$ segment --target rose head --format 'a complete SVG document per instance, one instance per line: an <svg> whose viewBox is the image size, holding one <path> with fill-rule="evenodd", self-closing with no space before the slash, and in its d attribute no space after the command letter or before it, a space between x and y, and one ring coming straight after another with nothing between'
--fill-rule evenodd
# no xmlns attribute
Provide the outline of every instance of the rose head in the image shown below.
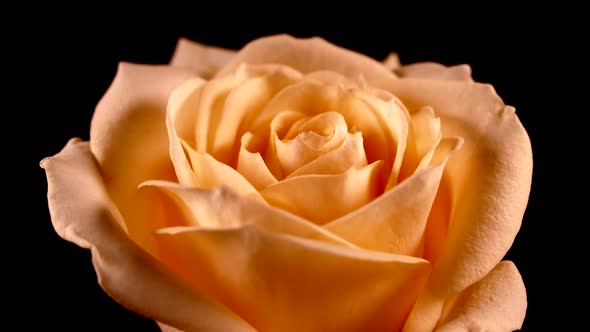
<svg viewBox="0 0 590 332"><path fill-rule="evenodd" d="M461 331L481 330L506 331L520 328L526 309L525 287L514 264L502 260L519 229L530 191L532 162L530 142L512 107L504 105L491 86L473 82L468 66L447 67L429 62L401 67L392 55L383 64L320 39L296 39L285 35L256 39L237 53L181 40L169 66L121 64L114 82L94 111L89 142L72 139L60 153L41 162L48 179L48 199L53 225L60 236L90 250L101 287L122 305L158 321L163 328L196 331Z"/></svg>

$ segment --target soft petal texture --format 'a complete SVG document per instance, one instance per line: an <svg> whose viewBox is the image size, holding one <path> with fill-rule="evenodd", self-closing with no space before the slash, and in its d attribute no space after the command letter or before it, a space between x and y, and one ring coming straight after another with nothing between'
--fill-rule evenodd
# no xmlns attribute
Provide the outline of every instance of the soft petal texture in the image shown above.
<svg viewBox="0 0 590 332"><path fill-rule="evenodd" d="M90 151L88 143L72 139L60 153L42 161L41 166L47 171L49 207L54 228L61 237L78 245L91 250L93 263L101 286L110 296L129 309L146 316L187 331L255 331L250 326L232 312L186 284L167 268L141 249L128 237L120 226L121 216L111 200L103 182L97 163Z"/></svg>
<svg viewBox="0 0 590 332"><path fill-rule="evenodd" d="M193 105L197 103L200 96L201 88L205 81L200 78L193 78L185 82L175 89L171 94L168 101L166 123L169 141L170 157L174 167L179 183L188 185L197 186L198 182L196 178L189 160L185 152L182 142L191 139L188 144L194 145L194 139L192 139L196 117Z"/></svg>
<svg viewBox="0 0 590 332"><path fill-rule="evenodd" d="M236 51L201 44L184 38L180 38L177 43L174 53L170 62L170 66L189 68L195 71L197 75L205 79L209 79L235 55Z"/></svg>
<svg viewBox="0 0 590 332"><path fill-rule="evenodd" d="M279 207L297 215L320 224L328 222L344 215L368 203L378 195L379 182L378 175L383 163L379 161L358 169L352 168L343 173L334 175L304 175L283 180L260 191L265 200L274 206Z"/></svg>
<svg viewBox="0 0 590 332"><path fill-rule="evenodd" d="M241 174L258 190L260 190L279 181L276 178L271 172L261 154L259 151L262 144L261 140L249 132L242 136L240 150L236 169Z"/></svg>
<svg viewBox="0 0 590 332"><path fill-rule="evenodd" d="M471 69L469 65L464 64L447 67L438 63L430 62L425 62L421 63L416 63L402 66L394 70L400 77L407 78L428 79L445 80L473 81L471 77Z"/></svg>
<svg viewBox="0 0 590 332"><path fill-rule="evenodd" d="M394 70L400 67L400 60L398 54L394 52L391 52L383 61L383 65L389 70Z"/></svg>
<svg viewBox="0 0 590 332"><path fill-rule="evenodd" d="M91 150L98 162L108 191L121 213L130 237L148 251L155 254L151 230L158 227L163 227L165 220L158 220L155 213L149 208L154 205L145 201L149 198L137 196L136 189L138 184L149 179L157 179L174 180L176 177L170 160L166 126L166 108L168 97L171 91L185 80L194 76L188 71L167 66L141 65L121 63L114 81L97 106L92 121L90 131L90 142Z"/></svg>
<svg viewBox="0 0 590 332"><path fill-rule="evenodd" d="M205 228L218 229L233 228L253 224L272 232L290 235L304 238L317 240L349 247L355 246L308 221L300 218L283 210L245 198L228 187L223 186L210 190L184 186L170 182L160 181L148 181L142 184L142 188L156 188L166 194L171 199L167 203L180 212L185 224L179 224L175 226L197 226Z"/></svg>
<svg viewBox="0 0 590 332"><path fill-rule="evenodd" d="M453 81L403 79L390 88L412 111L426 105L432 106L441 118L443 136L458 136L464 138L465 144L449 161L445 170L451 195L451 209L448 224L448 237L440 249L440 254L424 296L434 300L421 301L415 306L406 326L406 331L428 331L432 329L442 309L442 303L448 295L462 290L488 273L505 254L510 247L520 226L530 190L532 171L532 152L528 136L514 112L514 108L504 105L491 86L477 83Z"/></svg>
<svg viewBox="0 0 590 332"><path fill-rule="evenodd" d="M249 225L235 229L213 230L185 227L163 229L158 231L158 238L166 254L164 262L195 287L208 290L208 294L226 305L260 331L377 331L392 331L399 330L426 278L431 266L427 261L418 258L372 252L332 245L321 242L268 232L254 225Z"/></svg>
<svg viewBox="0 0 590 332"><path fill-rule="evenodd" d="M460 146L461 141L457 139L446 139L439 146L441 156L430 167L419 172L397 186L385 193L369 204L345 216L326 224L324 228L361 247L367 249L405 255L421 256L423 236L432 203L436 195L438 187L448 156Z"/></svg>
<svg viewBox="0 0 590 332"><path fill-rule="evenodd" d="M363 76L377 87L387 86L396 76L379 62L364 55L337 46L317 37L305 39L299 39L286 35L277 35L256 39L248 44L238 52L232 60L217 73L216 78L225 75L233 71L242 63L257 64L277 63L289 66L303 73L308 73L320 70L330 70L354 79Z"/></svg>
<svg viewBox="0 0 590 332"><path fill-rule="evenodd" d="M229 94L224 102L220 117L222 119L217 126L210 150L210 152L219 160L227 162L231 166L235 165L234 157L239 148L238 142L240 137L245 131L255 114L279 91L289 84L293 83L301 77L300 73L286 66L266 66L262 68L243 66L254 71L259 71L257 76L247 79L234 88Z"/></svg>
<svg viewBox="0 0 590 332"><path fill-rule="evenodd" d="M515 265L510 261L502 261L487 275L482 279L461 292L453 302L443 320L438 323L435 332L506 331L512 331L521 329L524 320L527 306L526 293L523 281Z"/></svg>
<svg viewBox="0 0 590 332"><path fill-rule="evenodd" d="M224 185L228 186L242 195L251 197L251 198L263 201L258 192L239 172L227 165L216 160L209 154L195 151L185 143L184 147L190 159L195 177L199 187L209 189Z"/></svg>
<svg viewBox="0 0 590 332"><path fill-rule="evenodd" d="M308 116L313 116L319 113L331 111L340 113L344 118L346 123L350 125L349 131L354 132L358 131L362 132L366 156L369 163L382 159L386 163L380 178L380 182L393 184L397 183L397 178L406 144L409 116L397 98L385 92L376 96L366 91L355 89L348 89L336 84L326 84L314 79L305 79L297 83L287 87L275 96L264 108L252 124L252 132L258 136L263 137L273 121L282 112L298 112ZM276 171L270 168L274 175Z"/></svg>

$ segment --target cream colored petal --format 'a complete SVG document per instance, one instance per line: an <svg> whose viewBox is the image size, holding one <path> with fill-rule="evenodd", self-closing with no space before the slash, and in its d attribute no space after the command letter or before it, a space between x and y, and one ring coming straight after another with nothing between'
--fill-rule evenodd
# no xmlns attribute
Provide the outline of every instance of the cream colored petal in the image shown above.
<svg viewBox="0 0 590 332"><path fill-rule="evenodd" d="M418 63L401 66L395 70L396 74L403 78L429 79L442 80L446 80L473 81L471 74L471 69L469 65L465 64L450 66L448 67L438 63L430 62L425 62L421 63Z"/></svg>
<svg viewBox="0 0 590 332"><path fill-rule="evenodd" d="M72 139L59 154L43 160L40 165L47 171L49 208L53 225L56 231L61 237L82 247L90 249L92 253L92 260L100 285L113 298L127 308L145 316L188 331L255 331L250 326L228 309L183 282L171 271L137 246L125 233L120 226L122 217L114 204L110 199L100 174L97 162L90 151L88 143Z"/></svg>
<svg viewBox="0 0 590 332"><path fill-rule="evenodd" d="M458 136L464 138L465 144L448 163L445 172L448 178L451 208L448 225L448 236L440 251L439 258L429 283L429 292L442 301L449 294L459 292L488 273L506 253L520 227L530 190L532 170L532 153L529 138L512 107L505 106L491 86L471 82L403 79L391 89L412 111L428 104L433 107L441 119L443 136ZM428 331L433 328L443 305L439 303L436 310L430 310L428 315L417 305L409 319L407 331Z"/></svg>
<svg viewBox="0 0 590 332"><path fill-rule="evenodd" d="M219 77L231 72L242 63L259 64L277 63L289 66L303 73L307 73L320 70L331 70L353 78L364 76L368 82L377 87L387 87L391 81L396 79L395 75L379 62L366 56L337 46L317 37L305 39L300 39L285 35L277 35L257 39L251 42L238 52L234 58L215 75Z"/></svg>
<svg viewBox="0 0 590 332"><path fill-rule="evenodd" d="M376 197L378 193L378 175L383 163L379 161L365 167L357 169L352 168L344 173L333 175L305 175L284 180L274 185L269 186L259 192L265 200L274 206L282 208L292 213L319 224L323 224L342 216L366 204Z"/></svg>
<svg viewBox="0 0 590 332"><path fill-rule="evenodd" d="M168 101L166 123L170 148L170 158L173 164L179 182L183 184L194 186L198 185L198 182L183 148L183 141L190 145L194 146L194 134L197 114L196 110L196 106L200 98L202 87L205 82L200 78L195 78L186 81L172 92Z"/></svg>
<svg viewBox="0 0 590 332"><path fill-rule="evenodd" d="M301 167L294 170L287 178L311 174L337 174L342 173L351 168L360 168L368 165L364 149L362 135L359 131L355 133L347 135L342 144L335 149L323 155Z"/></svg>
<svg viewBox="0 0 590 332"><path fill-rule="evenodd" d="M189 187L165 181L148 181L142 184L142 189L153 188L158 189L168 197L168 205L177 210L177 214L182 216L187 222L184 226L195 226L214 229L222 229L233 228L253 224L272 232L322 241L342 246L351 247L355 246L340 238L328 232L311 222L305 220L280 209L242 197L237 193L225 185L212 190Z"/></svg>
<svg viewBox="0 0 590 332"><path fill-rule="evenodd" d="M260 331L343 331L394 331L399 330L429 272L429 263L421 259L407 256L391 255L338 246L266 231L253 224L236 229L220 230L208 230L188 227L163 229L158 232L158 237L163 248L167 249L166 264L194 286L209 290L209 295L224 303Z"/></svg>
<svg viewBox="0 0 590 332"><path fill-rule="evenodd" d="M365 206L323 226L327 230L365 249L412 256L422 256L422 241L431 206L436 195L439 184L447 159L451 153L458 149L461 144L461 139L445 139L439 145L437 154L445 157L437 160L427 168L417 173Z"/></svg>
<svg viewBox="0 0 590 332"><path fill-rule="evenodd" d="M238 138L243 135L248 127L250 122L254 117L273 96L285 86L294 82L301 77L301 74L287 67L278 65L272 67L264 68L268 73L248 79L238 85L229 93L221 111L219 122L215 131L214 137L211 143L210 152L216 159L225 162L231 166L235 166L236 162L237 152L239 149Z"/></svg>
<svg viewBox="0 0 590 332"><path fill-rule="evenodd" d="M261 147L263 141L248 132L243 135L241 139L241 145L236 169L241 174L258 190L260 190L268 186L278 182L267 166L259 151L263 151L266 149Z"/></svg>
<svg viewBox="0 0 590 332"><path fill-rule="evenodd" d="M526 291L523 281L515 265L510 261L502 261L481 280L469 287L458 295L445 318L437 324L435 332L486 331L512 331L520 329L524 320L527 306Z"/></svg>
<svg viewBox="0 0 590 332"><path fill-rule="evenodd" d="M383 65L389 70L391 71L396 69L400 67L401 65L399 57L397 53L393 52L391 52L383 61Z"/></svg>
<svg viewBox="0 0 590 332"><path fill-rule="evenodd" d="M170 66L189 68L195 71L202 78L208 79L214 76L220 68L232 59L235 55L237 51L222 48L205 45L184 38L180 38L177 43L175 51L170 62Z"/></svg>
<svg viewBox="0 0 590 332"><path fill-rule="evenodd" d="M189 146L184 144L185 150L189 156L195 176L196 181L201 188L209 189L224 185L228 186L240 194L246 196L262 201L265 201L259 194L257 190L237 171L229 166L216 160L209 154L197 152Z"/></svg>
<svg viewBox="0 0 590 332"><path fill-rule="evenodd" d="M191 73L181 69L167 66L139 65L120 63L116 77L111 86L97 105L90 128L90 147L100 166L107 189L113 200L121 212L130 236L145 249L154 253L152 236L149 232L149 228L162 221L155 220L153 211L143 207L151 205L142 197L136 196L136 189L138 184L148 179L161 179L172 180L176 178L170 158L166 126L166 104L171 91L184 81L193 77Z"/></svg>

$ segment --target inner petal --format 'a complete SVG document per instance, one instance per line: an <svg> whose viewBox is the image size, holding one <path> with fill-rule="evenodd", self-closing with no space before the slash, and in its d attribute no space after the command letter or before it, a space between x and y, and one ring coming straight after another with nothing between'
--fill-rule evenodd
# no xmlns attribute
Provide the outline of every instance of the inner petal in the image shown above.
<svg viewBox="0 0 590 332"><path fill-rule="evenodd" d="M362 168L352 168L343 173L334 175L306 175L289 178L263 189L260 193L268 203L319 224L323 224L346 214L366 204L378 196L380 184L378 175L380 169L383 165L383 161L379 161Z"/></svg>

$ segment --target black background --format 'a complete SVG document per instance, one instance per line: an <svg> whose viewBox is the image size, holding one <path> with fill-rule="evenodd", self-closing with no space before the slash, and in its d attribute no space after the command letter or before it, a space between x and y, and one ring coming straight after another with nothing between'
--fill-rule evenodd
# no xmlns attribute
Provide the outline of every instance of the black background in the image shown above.
<svg viewBox="0 0 590 332"><path fill-rule="evenodd" d="M507 257L517 264L527 287L529 305L523 331L576 330L582 326L588 306L584 301L587 292L585 247L587 215L580 213L587 203L585 190L586 121L587 105L583 103L587 82L581 45L587 42L582 25L583 20L576 9L528 7L522 10L510 7L434 8L424 2L414 9L357 3L353 6L340 3L327 10L292 1L256 8L252 4L212 6L168 6L146 8L40 7L9 10L2 27L5 87L3 94L3 156L5 211L3 234L2 292L5 303L2 324L26 330L93 331L158 331L154 323L124 309L106 295L97 284L89 252L58 238L51 225L46 202L46 179L37 163L44 157L57 153L72 136L88 139L89 127L94 107L114 77L118 61L145 63L168 63L178 37L183 36L203 43L237 49L255 37L284 32L302 37L319 35L334 43L381 60L391 51L398 52L403 63L430 60L448 65L470 63L475 80L493 84L506 103L514 106L532 141L534 161L533 187L521 231Z"/></svg>

